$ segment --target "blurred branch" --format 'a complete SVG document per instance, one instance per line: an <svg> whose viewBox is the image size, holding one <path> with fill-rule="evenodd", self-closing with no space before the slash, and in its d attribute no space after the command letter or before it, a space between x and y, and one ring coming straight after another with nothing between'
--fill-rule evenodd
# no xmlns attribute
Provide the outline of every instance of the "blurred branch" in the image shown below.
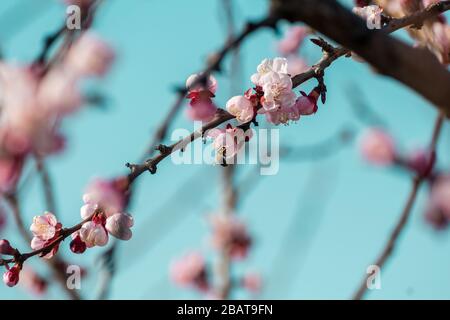
<svg viewBox="0 0 450 320"><path fill-rule="evenodd" d="M381 269L392 254L394 250L400 235L404 229L410 217L413 206L417 196L418 190L427 177L425 176L416 176L413 180L412 187L401 215L381 253L374 264ZM434 165L436 158L436 148L439 137L444 120L444 114L439 114L435 124L429 148L433 156L430 162L430 166ZM364 276L364 278L354 296L352 299L359 300L363 298L367 290L367 282L370 275ZM426 170L430 172L433 170Z"/></svg>
<svg viewBox="0 0 450 320"><path fill-rule="evenodd" d="M357 119L362 123L366 125L386 128L387 124L380 114L379 114L372 108L371 108L364 95L360 87L355 83L349 84L346 91L350 101L351 108Z"/></svg>
<svg viewBox="0 0 450 320"><path fill-rule="evenodd" d="M44 191L46 207L48 211L53 212L51 213L56 214L56 204L54 194L54 190L50 175L48 171L43 158L37 155L35 157L36 164L36 168L40 176L43 190Z"/></svg>

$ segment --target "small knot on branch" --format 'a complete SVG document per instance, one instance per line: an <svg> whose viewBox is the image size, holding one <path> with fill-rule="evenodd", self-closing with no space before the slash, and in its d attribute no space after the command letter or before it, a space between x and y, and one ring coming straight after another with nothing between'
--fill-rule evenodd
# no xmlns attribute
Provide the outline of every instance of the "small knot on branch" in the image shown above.
<svg viewBox="0 0 450 320"><path fill-rule="evenodd" d="M161 153L161 154L165 155L169 155L171 153L172 149L172 148L163 144L159 144L155 149Z"/></svg>

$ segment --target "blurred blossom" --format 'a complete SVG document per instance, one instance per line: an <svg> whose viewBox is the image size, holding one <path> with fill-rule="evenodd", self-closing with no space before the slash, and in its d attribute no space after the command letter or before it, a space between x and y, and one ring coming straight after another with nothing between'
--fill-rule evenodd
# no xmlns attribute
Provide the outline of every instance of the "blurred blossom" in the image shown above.
<svg viewBox="0 0 450 320"><path fill-rule="evenodd" d="M186 81L186 87L188 90L190 95L191 94L198 94L204 91L208 91L211 95L215 95L217 88L217 81L214 76L210 75L208 77L206 81L206 85L200 81L199 80L201 76L201 74L191 74Z"/></svg>
<svg viewBox="0 0 450 320"><path fill-rule="evenodd" d="M211 120L214 116L216 112L217 108L213 102L211 98L215 97L215 93L217 89L217 80L210 74L206 80L206 83L202 83L200 80L201 74L193 74L189 76L186 82L186 87L188 91L187 98L190 99L189 107L186 111L188 118L194 121L202 121L206 122Z"/></svg>
<svg viewBox="0 0 450 320"><path fill-rule="evenodd" d="M83 196L83 201L88 205L101 207L105 213L107 217L119 212L122 212L125 206L126 202L126 198L123 190L121 190L114 180L109 180L98 178L96 178L87 186L85 194ZM82 219L88 218L82 214Z"/></svg>
<svg viewBox="0 0 450 320"><path fill-rule="evenodd" d="M257 294L261 293L262 287L262 279L260 273L250 272L244 275L241 280L241 286L245 289L252 293Z"/></svg>
<svg viewBox="0 0 450 320"><path fill-rule="evenodd" d="M38 100L46 112L53 112L59 116L63 116L75 112L82 106L83 98L77 86L77 82L78 78L72 73L60 67L51 70L43 79L40 83L38 94Z"/></svg>
<svg viewBox="0 0 450 320"><path fill-rule="evenodd" d="M20 285L21 285L27 290L31 293L37 295L42 295L46 293L47 292L48 284L46 280L40 276L33 270L29 267L25 265L23 269L22 269Z"/></svg>
<svg viewBox="0 0 450 320"><path fill-rule="evenodd" d="M309 33L308 28L303 26L292 26L285 32L284 36L278 43L277 47L279 53L285 56L292 54L296 54L303 42L306 37Z"/></svg>
<svg viewBox="0 0 450 320"><path fill-rule="evenodd" d="M394 142L390 135L378 128L370 128L363 134L360 145L361 152L364 158L368 161L374 164L379 165L388 165L393 163L395 159L395 147Z"/></svg>
<svg viewBox="0 0 450 320"><path fill-rule="evenodd" d="M442 229L447 226L450 219L450 175L446 174L441 174L436 177L431 183L431 187L429 196L425 212L425 218L427 222L437 229Z"/></svg>
<svg viewBox="0 0 450 320"><path fill-rule="evenodd" d="M65 60L65 66L75 74L79 76L96 76L100 77L105 75L108 71L114 60L115 56L113 49L99 37L90 31L88 32L84 32L76 41L70 49Z"/></svg>
<svg viewBox="0 0 450 320"><path fill-rule="evenodd" d="M308 70L308 66L305 60L302 58L298 56L293 55L289 55L287 58L288 68L288 73L292 76L294 76L302 73Z"/></svg>
<svg viewBox="0 0 450 320"><path fill-rule="evenodd" d="M407 156L406 163L407 166L418 174L418 175L423 176L427 175L432 168L432 155L429 151L421 149L419 149L414 151Z"/></svg>
<svg viewBox="0 0 450 320"><path fill-rule="evenodd" d="M189 252L177 260L173 261L170 267L170 276L173 282L179 286L188 287L192 287L205 293L209 288L208 277L206 268L206 264L204 258L201 253L197 252Z"/></svg>
<svg viewBox="0 0 450 320"><path fill-rule="evenodd" d="M24 160L22 156L9 157L5 156L6 157L0 157L0 192L4 192L2 193L13 191L16 187L20 177L23 168ZM3 210L0 214L0 220L4 220L4 216ZM0 221L0 229L3 224Z"/></svg>
<svg viewBox="0 0 450 320"><path fill-rule="evenodd" d="M237 259L242 259L247 257L252 241L245 224L241 221L233 214L215 214L209 217L212 229L211 244L218 250L229 252L232 258Z"/></svg>

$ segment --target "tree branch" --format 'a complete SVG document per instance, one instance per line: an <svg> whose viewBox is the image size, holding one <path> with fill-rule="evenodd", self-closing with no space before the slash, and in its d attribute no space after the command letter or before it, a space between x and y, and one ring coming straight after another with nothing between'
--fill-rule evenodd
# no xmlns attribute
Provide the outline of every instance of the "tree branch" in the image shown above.
<svg viewBox="0 0 450 320"><path fill-rule="evenodd" d="M286 0L272 0L272 14L280 16L292 22L297 21L302 21L350 50L354 51L372 65L382 74L394 78L413 89L431 102L448 116L450 115L450 73L437 59L431 52L422 48L414 48L386 34L407 25L418 25L425 20L449 9L450 1L444 1L406 18L396 20L391 29L374 31L368 29L363 20L352 13L336 1L332 0L302 0L298 1ZM314 69L326 68L339 57L349 53L343 48L339 48L334 54L323 58ZM310 69L309 73L294 78L294 84L298 85L307 79L314 77L316 73Z"/></svg>
<svg viewBox="0 0 450 320"><path fill-rule="evenodd" d="M411 211L417 196L418 191L422 183L426 180L427 176L416 176L413 180L411 190L399 220L396 225L382 251L374 264L381 269L392 254L400 235L404 229L411 215ZM433 156L429 166L433 166L436 156L436 147L439 136L444 120L444 116L440 113L436 121L429 148ZM362 299L367 290L367 282L369 275L363 277L364 278L354 296L353 299L358 300ZM433 170L425 170L430 172Z"/></svg>

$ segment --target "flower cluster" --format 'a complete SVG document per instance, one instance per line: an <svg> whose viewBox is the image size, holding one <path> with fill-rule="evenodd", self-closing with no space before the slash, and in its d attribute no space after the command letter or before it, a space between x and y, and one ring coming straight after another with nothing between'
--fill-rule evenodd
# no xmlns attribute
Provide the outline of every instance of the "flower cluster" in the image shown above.
<svg viewBox="0 0 450 320"><path fill-rule="evenodd" d="M95 246L104 246L108 243L109 235L121 240L129 240L132 235L131 227L133 226L134 220L130 214L123 212L126 201L123 191L117 187L117 181L110 181L97 179L92 184L88 186L87 191L83 197L84 204L80 210L81 219L88 221L83 224L80 230L72 235L72 241L70 245L71 250L75 253L83 253L87 248L91 248Z"/></svg>
<svg viewBox="0 0 450 320"><path fill-rule="evenodd" d="M210 221L212 229L212 237L210 242L217 251L227 251L233 259L241 260L247 257L252 241L245 224L243 223L234 215L215 214L210 217Z"/></svg>
<svg viewBox="0 0 450 320"><path fill-rule="evenodd" d="M96 36L86 31L76 40L60 63L54 65L47 71L43 65L21 66L12 64L0 63L0 102L2 106L2 113L0 117L0 191L6 192L14 188L20 176L25 157L30 154L44 156L61 151L64 147L65 139L60 130L60 124L64 118L78 110L83 104L83 97L80 90L80 82L87 77L104 75L110 66L114 56L112 49Z"/></svg>
<svg viewBox="0 0 450 320"><path fill-rule="evenodd" d="M209 240L213 248L222 254L228 255L232 260L241 260L247 257L252 241L245 224L234 215L217 214L209 216L208 220L211 226L212 234ZM208 264L204 256L199 252L193 251L172 262L170 269L170 276L172 281L179 286L191 288L199 291L209 298L222 298L213 285L212 275ZM233 285L237 285L252 293L257 293L261 290L262 282L261 277L256 273L252 272L244 274L237 283L232 281Z"/></svg>
<svg viewBox="0 0 450 320"><path fill-rule="evenodd" d="M202 75L200 74L193 74L187 79L186 84L186 88L188 89L188 93L187 98L190 99L190 108L187 109L187 114L190 119L200 121L208 121L212 119L217 109L211 98L215 97L215 93L217 89L217 82L215 78L210 74L202 83L201 79Z"/></svg>

